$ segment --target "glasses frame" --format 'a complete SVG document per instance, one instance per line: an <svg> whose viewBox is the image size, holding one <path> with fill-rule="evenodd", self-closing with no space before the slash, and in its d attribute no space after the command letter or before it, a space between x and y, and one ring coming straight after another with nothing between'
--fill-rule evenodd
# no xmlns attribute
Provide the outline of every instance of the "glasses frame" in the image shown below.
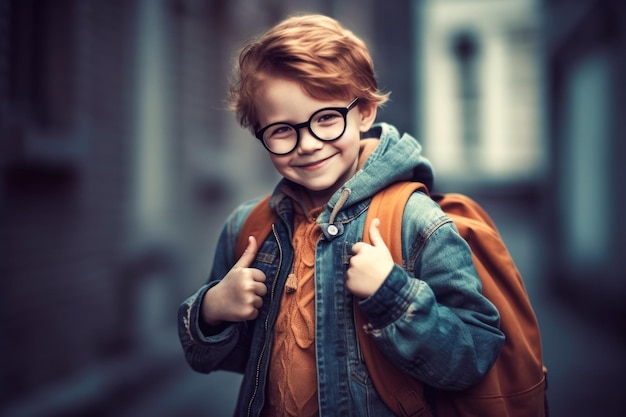
<svg viewBox="0 0 626 417"><path fill-rule="evenodd" d="M261 142L267 151L275 155L286 155L294 151L298 146L301 138L300 131L302 128L306 127L311 135L318 140L325 142L332 142L338 140L345 132L347 125L347 113L357 105L359 101L359 97L357 97L345 107L328 107L322 108L314 112L306 122L295 124L284 122L278 122L272 123L259 130L255 133L255 137ZM344 124L344 127L342 131L336 138L330 139L323 139L316 135L311 128L311 123L313 120L315 115L324 111L336 111L342 115ZM277 125L286 125L292 127L296 133L296 140L292 149L287 152L278 153L271 150L264 140L263 136L266 130Z"/></svg>

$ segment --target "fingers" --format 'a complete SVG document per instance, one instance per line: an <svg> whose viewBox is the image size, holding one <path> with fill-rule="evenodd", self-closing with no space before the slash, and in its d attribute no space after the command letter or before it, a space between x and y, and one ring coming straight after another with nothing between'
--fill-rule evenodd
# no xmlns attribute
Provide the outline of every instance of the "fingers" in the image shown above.
<svg viewBox="0 0 626 417"><path fill-rule="evenodd" d="M252 281L252 282L237 298L238 302L233 304L237 304L238 305L231 314L231 321L252 320L257 317L264 303L263 298L267 293L267 288L264 283Z"/></svg>
<svg viewBox="0 0 626 417"><path fill-rule="evenodd" d="M265 284L259 282L255 282L252 288L252 292L249 300L246 304L251 306L258 311L263 305L263 298L267 293L267 288Z"/></svg>
<svg viewBox="0 0 626 417"><path fill-rule="evenodd" d="M252 306L256 309L259 310L263 305L263 301L262 297L258 296L260 297L255 297L252 302Z"/></svg>
<svg viewBox="0 0 626 417"><path fill-rule="evenodd" d="M376 247L381 246L387 246L383 239L380 232L379 228L380 224L380 219L375 217L370 224L369 229L369 234L371 245Z"/></svg>
<svg viewBox="0 0 626 417"><path fill-rule="evenodd" d="M267 291L267 286L262 282L256 282L253 288L253 292L257 295L262 297L266 295L268 290Z"/></svg>
<svg viewBox="0 0 626 417"><path fill-rule="evenodd" d="M256 256L257 250L257 246L256 239L252 236L248 236L248 244L244 252L240 258L234 266L235 267L244 268L248 268L253 262Z"/></svg>

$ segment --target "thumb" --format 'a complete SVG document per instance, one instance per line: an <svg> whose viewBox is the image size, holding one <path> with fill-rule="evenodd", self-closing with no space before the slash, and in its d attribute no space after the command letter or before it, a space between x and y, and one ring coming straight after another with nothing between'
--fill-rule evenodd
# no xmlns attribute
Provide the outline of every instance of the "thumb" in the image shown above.
<svg viewBox="0 0 626 417"><path fill-rule="evenodd" d="M370 241L372 246L382 246L386 247L386 245L379 230L380 220L379 218L374 218L370 224L369 229L369 233Z"/></svg>
<svg viewBox="0 0 626 417"><path fill-rule="evenodd" d="M257 250L257 244L256 240L254 236L248 236L248 244L245 250L240 258L233 267L248 268L253 262L256 256Z"/></svg>

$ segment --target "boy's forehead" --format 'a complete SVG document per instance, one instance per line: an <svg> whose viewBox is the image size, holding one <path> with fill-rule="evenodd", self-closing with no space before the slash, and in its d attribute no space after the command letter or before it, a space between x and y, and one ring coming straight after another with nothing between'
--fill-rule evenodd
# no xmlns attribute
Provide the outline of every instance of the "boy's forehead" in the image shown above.
<svg viewBox="0 0 626 417"><path fill-rule="evenodd" d="M314 98L307 94L299 83L292 80L281 78L267 77L257 91L254 104L259 116L259 123L262 125L279 121L283 121L300 122L306 120L314 112L324 107L344 105L342 100L321 100Z"/></svg>

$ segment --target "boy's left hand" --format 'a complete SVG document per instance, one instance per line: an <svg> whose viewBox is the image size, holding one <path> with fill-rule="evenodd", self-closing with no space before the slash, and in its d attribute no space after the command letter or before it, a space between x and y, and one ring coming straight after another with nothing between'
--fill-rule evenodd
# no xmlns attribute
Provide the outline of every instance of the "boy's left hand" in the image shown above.
<svg viewBox="0 0 626 417"><path fill-rule="evenodd" d="M392 256L379 231L380 220L376 218L370 224L369 230L371 245L364 242L358 242L352 246L352 255L347 273L346 288L354 295L361 298L366 298L375 293L387 277L393 268L394 264Z"/></svg>

